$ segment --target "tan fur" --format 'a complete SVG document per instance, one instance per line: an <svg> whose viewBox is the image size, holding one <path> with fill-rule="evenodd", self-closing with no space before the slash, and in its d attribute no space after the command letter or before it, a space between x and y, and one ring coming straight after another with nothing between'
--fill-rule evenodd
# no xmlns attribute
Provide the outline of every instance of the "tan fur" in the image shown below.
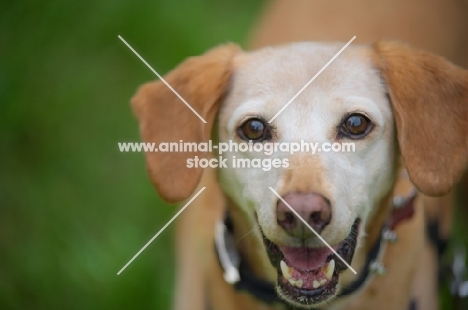
<svg viewBox="0 0 468 310"><path fill-rule="evenodd" d="M374 45L378 56L376 63L388 87L394 115L397 127L399 146L410 177L419 190L431 196L447 194L461 177L468 160L468 138L466 132L468 128L468 72L457 67L442 58L429 53L408 48L398 44L378 43Z"/></svg>
<svg viewBox="0 0 468 310"><path fill-rule="evenodd" d="M457 68L437 56L391 43L377 43L362 56L371 59L380 72L389 92L396 122L398 142L411 179L420 190L429 195L445 194L455 185L467 164L468 152L468 73ZM207 301L216 309L286 309L281 304L271 308L243 292L238 292L225 282L213 249L214 225L226 208L231 210L235 222L237 243L244 258L248 261L256 275L274 282L276 274L267 262L266 255L257 230L252 228L251 221L236 203L226 197L218 183L216 170L186 169L186 158L207 154L183 153L147 153L147 165L151 179L162 197L170 201L179 201L187 198L198 187L207 186L205 190L180 217L177 226L177 287L174 307L178 310L203 310ZM359 42L369 43L382 39L399 39L462 63L468 51L468 44L461 38L468 33L464 3L437 1L427 3L398 0L380 1L322 1L296 0L293 6L289 1L280 0L272 2L257 29L252 46L256 47L294 41L346 41L356 34ZM235 46L227 44L202 56L191 59L176 68L166 79L207 121L205 125L161 82L150 83L142 87L132 101L134 110L139 120L143 139L148 142L192 141L203 142L209 138L216 115L236 68L248 65L248 58ZM435 217L441 214L439 203L450 209L451 197L431 198L421 195L416 201L414 218L396 227L400 242L386 246L383 260L388 269L387 276L377 277L359 294L342 300L334 306L341 309L406 309L410 297L417 296L424 310L435 310L437 302L435 280L436 256L424 237L426 205L428 216ZM316 176L325 170L320 163L296 158L300 170L289 173L282 191L319 189L328 195L329 186ZM362 251L357 252L353 265L359 269L365 254L378 235L389 211L389 201L393 193L389 192L382 200L366 225L367 238ZM412 184L398 174L394 192L398 194L407 194ZM442 226L447 235L450 230L450 210ZM346 284L354 278L350 271L346 271L343 277ZM314 182L306 170L309 166L315 170Z"/></svg>
<svg viewBox="0 0 468 310"><path fill-rule="evenodd" d="M276 0L270 2L251 37L251 47L256 48L269 45L295 41L346 41L356 34L357 42L368 43L384 39L407 42L414 46L440 55L464 67L468 67L468 2L439 0L431 1L408 1L404 0L370 1L363 0L349 1L336 0L320 1L296 0L293 5L288 1ZM428 211L427 218L431 221L440 220L439 232L442 238L449 238L451 230L453 194L442 197L423 197L421 202ZM433 289L421 290L418 294L419 300L424 300L423 309L437 308L437 302L429 302L437 299L434 279L429 279L430 275L424 270L434 270L438 264L430 255L424 255L420 265L420 271L416 275L416 282L423 283ZM433 246L426 241L425 253L434 255ZM377 301L371 304L379 308L381 303ZM462 194L468 186L462 186Z"/></svg>
<svg viewBox="0 0 468 310"><path fill-rule="evenodd" d="M317 159L317 158L306 155L291 157L289 169L285 173L284 187L283 185L278 193L281 195L296 191L301 192L312 192L319 193L325 197L331 197L329 187L322 178L325 169ZM304 167L315 167L311 170L301 169Z"/></svg>
<svg viewBox="0 0 468 310"><path fill-rule="evenodd" d="M351 1L334 0L322 1L296 0L293 5L288 1L276 0L270 2L251 37L251 47L256 48L269 45L295 41L346 41L353 36L357 36L356 42L368 43L383 39L401 40L422 49L436 53L466 67L468 63L468 5L468 1L411 1L401 0L379 1L367 1L363 0ZM433 247L426 238L423 259L413 258L421 263L416 276L416 293L422 309L437 309L437 292L435 279L428 275L427 270L435 270L437 264ZM440 220L439 232L442 238L448 238L451 232L453 193L443 197L429 197L423 196L419 199L428 213L429 221ZM377 299L370 306L380 308L389 299L385 298L383 303ZM465 183L468 184L468 177L465 177ZM462 189L468 188L466 185Z"/></svg>
<svg viewBox="0 0 468 310"><path fill-rule="evenodd" d="M214 49L201 56L188 59L165 77L166 81L204 118L207 123L203 123L162 81L153 82L143 85L132 99L132 105L134 112L139 120L141 134L144 141L149 142L179 142L180 140L194 142L207 142L210 137L213 123L220 100L225 91L232 72L231 63L233 56L240 51L236 45L232 44ZM147 168L152 181L161 196L168 201L174 202L182 200L189 196L199 182L202 174L202 168L190 169L186 167L186 160L195 156L203 157L207 155L199 152L155 152L146 154Z"/></svg>
<svg viewBox="0 0 468 310"><path fill-rule="evenodd" d="M462 66L468 66L468 18L468 2L464 0L416 0L412 1L402 0L329 0L325 1L295 0L293 5L290 1L275 0L269 2L266 9L252 35L250 47L255 48L291 42L310 41L329 42L340 41L345 42L355 35L358 43L370 43L380 40L396 40L409 43L414 47L433 52L449 59Z"/></svg>

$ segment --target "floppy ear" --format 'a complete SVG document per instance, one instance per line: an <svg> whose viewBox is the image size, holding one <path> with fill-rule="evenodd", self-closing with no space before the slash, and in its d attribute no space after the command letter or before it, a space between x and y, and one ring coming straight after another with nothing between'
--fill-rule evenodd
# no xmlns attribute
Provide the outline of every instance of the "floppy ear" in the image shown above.
<svg viewBox="0 0 468 310"><path fill-rule="evenodd" d="M427 195L433 196L442 195L448 192L459 180L468 163L468 71L459 68L440 57L423 51L412 49L396 43L380 42L374 44L376 56L375 62L386 84L392 105L396 124L397 136L402 156L411 180L420 191Z"/></svg>
<svg viewBox="0 0 468 310"><path fill-rule="evenodd" d="M228 44L214 49L201 56L189 58L164 77L167 82L206 122L205 123L187 106L161 80L143 85L132 99L132 108L138 119L143 142L154 143L157 147L160 142L192 142L199 143L208 141L221 98L225 92L231 77L233 56L240 51L239 46L232 44ZM202 175L202 168L187 168L187 158L205 157L205 152L160 152L146 152L146 160L148 172L154 185L163 199L172 202L180 201L190 196L196 187Z"/></svg>

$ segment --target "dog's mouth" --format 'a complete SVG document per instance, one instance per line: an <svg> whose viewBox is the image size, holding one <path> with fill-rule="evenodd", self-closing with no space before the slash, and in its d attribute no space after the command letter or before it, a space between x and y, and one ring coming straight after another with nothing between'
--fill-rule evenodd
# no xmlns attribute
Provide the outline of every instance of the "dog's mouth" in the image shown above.
<svg viewBox="0 0 468 310"><path fill-rule="evenodd" d="M347 269L346 264L326 246L318 248L304 247L281 247L264 237L264 242L266 246L270 260L277 269L278 275L278 284L277 289L279 296L288 302L296 306L311 307L328 301L337 295L338 291L338 284L340 273ZM356 248L358 231L360 221L358 218L354 223L348 236L340 243L332 247L340 257L350 265Z"/></svg>

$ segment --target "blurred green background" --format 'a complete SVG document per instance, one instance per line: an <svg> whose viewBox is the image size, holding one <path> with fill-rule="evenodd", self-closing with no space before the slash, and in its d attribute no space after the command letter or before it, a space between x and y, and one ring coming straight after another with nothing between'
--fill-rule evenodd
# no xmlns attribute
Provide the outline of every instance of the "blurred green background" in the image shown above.
<svg viewBox="0 0 468 310"><path fill-rule="evenodd" d="M168 309L171 303L174 278L173 227L169 228L120 275L116 274L129 260L175 213L176 209L161 202L154 191L146 174L143 154L119 153L116 142L140 141L137 124L130 110L129 100L139 85L156 77L116 36L121 35L162 75L188 56L202 53L213 46L231 41L242 43L264 1L235 0L115 1L50 1L5 1L0 6L0 309Z"/></svg>
<svg viewBox="0 0 468 310"><path fill-rule="evenodd" d="M199 54L216 45L231 41L245 43L248 32L265 1L236 0L116 1L52 1L3 2L0 11L0 309L168 309L171 304L174 280L173 229L172 225L134 261L120 276L116 274L128 261L175 213L175 208L160 202L146 175L143 154L118 152L117 142L139 141L138 128L129 106L129 100L139 85L156 77L116 36L121 35L160 73L165 73L188 56ZM458 227L458 236L464 235Z"/></svg>

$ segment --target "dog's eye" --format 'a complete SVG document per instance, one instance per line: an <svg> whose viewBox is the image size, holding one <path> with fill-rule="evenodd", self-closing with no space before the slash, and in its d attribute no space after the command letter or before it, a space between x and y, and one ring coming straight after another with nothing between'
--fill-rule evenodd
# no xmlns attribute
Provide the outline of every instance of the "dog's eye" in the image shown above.
<svg viewBox="0 0 468 310"><path fill-rule="evenodd" d="M270 131L269 127L262 120L255 118L248 120L240 126L238 132L240 137L244 140L261 141L266 140L271 138Z"/></svg>
<svg viewBox="0 0 468 310"><path fill-rule="evenodd" d="M350 136L357 137L361 136L367 132L370 127L370 121L366 116L359 114L353 114L351 115L345 119L341 126L341 131L346 135Z"/></svg>

